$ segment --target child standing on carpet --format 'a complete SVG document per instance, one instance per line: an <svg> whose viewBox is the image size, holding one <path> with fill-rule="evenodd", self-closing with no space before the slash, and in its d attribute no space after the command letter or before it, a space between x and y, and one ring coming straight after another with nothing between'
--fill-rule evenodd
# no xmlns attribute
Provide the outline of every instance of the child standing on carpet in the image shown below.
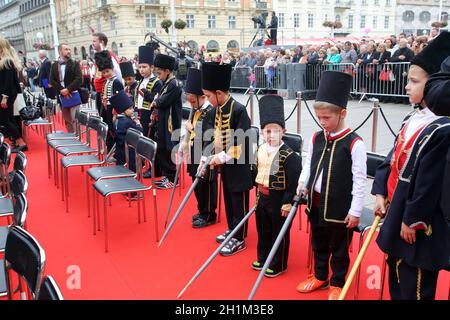
<svg viewBox="0 0 450 320"><path fill-rule="evenodd" d="M299 179L298 192L305 186L304 194L308 194L308 204L306 209L311 225L312 246L314 254L314 273L296 287L300 293L307 293L330 286L328 296L329 300L337 300L344 285L350 261L348 247L351 242L354 227L358 225L364 202L366 183L366 151L361 138L345 125L346 108L352 83L352 76L345 73L333 71L325 71L322 76L314 105L315 112L324 130L314 133L309 144L305 167ZM329 262L333 271L329 281Z"/></svg>
<svg viewBox="0 0 450 320"><path fill-rule="evenodd" d="M256 178L256 182L258 190L258 198L256 212L256 223L258 235L257 256L257 261L252 263L252 269L261 270L291 209L291 203L295 194L298 180L302 168L301 157L283 142L282 138L286 131L285 127L283 98L276 95L268 95L260 98L259 105L260 123L265 143L258 148L257 163L258 172ZM290 244L290 225L271 263L265 273L266 277L275 277L286 271Z"/></svg>

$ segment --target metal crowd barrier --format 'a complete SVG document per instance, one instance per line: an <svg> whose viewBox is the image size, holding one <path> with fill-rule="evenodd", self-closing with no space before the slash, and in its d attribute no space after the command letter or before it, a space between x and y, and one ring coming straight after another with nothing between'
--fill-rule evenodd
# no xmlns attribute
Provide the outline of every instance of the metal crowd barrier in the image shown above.
<svg viewBox="0 0 450 320"><path fill-rule="evenodd" d="M248 67L237 67L233 70L231 84L231 89L247 89L251 87L255 89L278 89L283 90L287 89L295 92L306 90L317 90L323 72L329 70L345 72L353 76L353 83L351 93L357 95L401 97L407 97L406 91L405 87L407 83L407 75L410 64L409 62L394 63L390 63L376 64L355 65L351 63L331 64L307 64L303 66L299 64L283 64L272 70L267 70L262 66L255 66L253 71Z"/></svg>

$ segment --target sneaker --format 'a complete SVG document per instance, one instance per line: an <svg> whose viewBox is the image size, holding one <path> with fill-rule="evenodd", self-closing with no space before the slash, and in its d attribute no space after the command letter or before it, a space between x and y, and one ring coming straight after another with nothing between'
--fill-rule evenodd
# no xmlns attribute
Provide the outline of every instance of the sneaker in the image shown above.
<svg viewBox="0 0 450 320"><path fill-rule="evenodd" d="M254 261L251 266L251 268L257 271L258 271L262 270L263 264L258 261Z"/></svg>
<svg viewBox="0 0 450 320"><path fill-rule="evenodd" d="M338 300L341 293L342 292L342 288L333 286L330 286L329 289L328 296L328 300Z"/></svg>
<svg viewBox="0 0 450 320"><path fill-rule="evenodd" d="M168 180L167 181L162 183L156 184L156 188L159 189L172 189L174 186L174 182L172 182ZM179 183L177 183L177 186L179 186Z"/></svg>
<svg viewBox="0 0 450 320"><path fill-rule="evenodd" d="M268 268L267 267L265 274L266 277L273 278L278 276L285 272L286 270L275 271L275 270Z"/></svg>
<svg viewBox="0 0 450 320"><path fill-rule="evenodd" d="M216 242L218 243L222 243L228 236L231 232L232 231L228 230L226 231L222 234L216 237Z"/></svg>
<svg viewBox="0 0 450 320"><path fill-rule="evenodd" d="M244 240L240 241L234 238L230 239L227 244L220 250L220 254L223 256L230 256L235 254L245 249L246 247L245 242Z"/></svg>
<svg viewBox="0 0 450 320"><path fill-rule="evenodd" d="M216 217L207 219L202 218L204 217L199 217L199 218L193 221L192 226L194 228L202 228L216 223Z"/></svg>
<svg viewBox="0 0 450 320"><path fill-rule="evenodd" d="M169 181L167 177L161 177L161 179L156 181L155 180L155 185L158 185L167 183Z"/></svg>
<svg viewBox="0 0 450 320"><path fill-rule="evenodd" d="M324 281L318 280L314 275L310 275L307 279L300 283L296 288L298 292L303 293L309 293L319 289L326 289L328 286L328 280Z"/></svg>

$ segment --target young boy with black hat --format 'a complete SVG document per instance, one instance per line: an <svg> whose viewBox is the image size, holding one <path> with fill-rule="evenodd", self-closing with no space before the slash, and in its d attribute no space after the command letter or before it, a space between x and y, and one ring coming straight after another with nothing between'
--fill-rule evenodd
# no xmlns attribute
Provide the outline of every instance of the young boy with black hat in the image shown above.
<svg viewBox="0 0 450 320"><path fill-rule="evenodd" d="M200 69L188 68L187 73L185 89L186 99L193 109L193 114L192 118L186 122L186 128L189 138L187 143L183 142L181 146L184 154L188 154L188 160L187 171L194 181L195 180L204 147L206 142L203 138L208 127L206 122L207 120L207 114L213 107L207 99L202 90L201 73ZM216 223L217 193L217 171L207 169L194 190L197 203L198 213L192 216L192 226L195 228L201 228Z"/></svg>
<svg viewBox="0 0 450 320"><path fill-rule="evenodd" d="M150 134L151 112L151 105L155 97L161 89L162 83L157 77L153 75L154 49L149 46L140 46L138 58L139 62L138 66L139 72L142 77L137 87L134 97L135 107L138 111L143 128L143 134L148 137L154 139L154 129Z"/></svg>
<svg viewBox="0 0 450 320"><path fill-rule="evenodd" d="M444 210L442 200L449 197L448 190L442 190L446 161L445 157L450 146L450 119L436 115L428 107L428 102L437 113L435 98L431 92L424 98L424 88L431 75L439 71L441 64L450 54L450 33L442 32L439 36L429 43L427 47L412 59L408 75L408 82L406 89L410 101L416 109L406 117L392 149L384 162L377 170L371 194L376 195L375 214L386 217L378 235L377 243L381 250L387 254L387 263L389 267L389 285L391 300L425 300L434 299L435 295L439 270L449 267L450 255L450 236L449 213Z"/></svg>
<svg viewBox="0 0 450 320"><path fill-rule="evenodd" d="M260 98L259 105L260 124L265 142L259 147L257 155L257 170L256 182L258 190L258 199L256 211L256 223L258 235L257 256L257 261L252 263L252 269L261 270L291 209L291 203L296 192L297 183L302 169L301 157L283 142L282 138L285 132L284 107L283 97L273 95L267 95ZM290 226L283 239L283 240L265 274L268 277L275 277L286 271L290 244Z"/></svg>
<svg viewBox="0 0 450 320"><path fill-rule="evenodd" d="M103 119L108 125L109 129L107 138L106 142L108 150L110 150L114 144L112 132L113 122L113 109L110 103L110 98L116 94L120 91L124 89L122 82L118 79L114 73L114 67L112 59L108 50L102 50L104 51L97 52L94 56L96 66L98 70L106 80L103 86L102 95L101 94L102 107L100 111L100 114Z"/></svg>
<svg viewBox="0 0 450 320"><path fill-rule="evenodd" d="M249 190L253 187L253 182L249 158L249 149L250 143L246 144L246 139L241 139L250 128L250 119L244 106L233 99L229 92L232 68L229 64L203 63L202 68L202 88L209 101L215 108L208 113L209 128L214 128L214 154L211 159L210 166L220 166L224 200L227 218L228 230L216 238L217 242L221 243L238 224L249 210ZM229 256L245 249L244 228L241 228L231 240L221 249L220 254L224 256Z"/></svg>
<svg viewBox="0 0 450 320"><path fill-rule="evenodd" d="M134 100L136 92L136 88L138 87L138 81L136 81L136 74L135 74L133 65L131 61L120 62L120 67L123 79L125 83L125 88L124 90L130 98L134 106Z"/></svg>
<svg viewBox="0 0 450 320"><path fill-rule="evenodd" d="M110 103L117 114L115 120L113 128L114 136L114 142L116 145L115 156L117 165L123 165L126 163L125 148L126 134L128 129L132 128L142 132L142 127L138 119L133 117L134 110L133 103L123 89L110 98ZM136 173L135 158L135 151L131 148L129 148L128 164L128 168Z"/></svg>
<svg viewBox="0 0 450 320"><path fill-rule="evenodd" d="M333 71L325 71L322 75L314 106L316 115L323 129L315 133L309 143L304 169L299 179L298 193L305 186L304 194L308 194L308 204L306 210L311 226L312 245L314 256L314 274L298 285L297 290L302 293L308 293L318 289L326 288L330 284L328 300L337 300L345 283L345 279L350 262L348 247L352 240L353 228L358 225L364 203L366 184L366 152L362 140L358 135L345 125L346 109L352 82L352 76L345 73ZM332 270L331 278L329 281L329 262Z"/></svg>
<svg viewBox="0 0 450 320"><path fill-rule="evenodd" d="M175 62L175 58L164 54L157 54L154 60L155 71L163 85L158 94L154 99L151 106L153 108L152 117L152 122L156 123L157 131L156 129L155 139L158 145L156 157L156 164L163 176L161 180L156 183L158 189L167 189L172 188L176 172L176 167L171 156L172 150L176 143L172 138L172 133L181 128L182 114L182 104L181 97L182 91L173 73Z"/></svg>

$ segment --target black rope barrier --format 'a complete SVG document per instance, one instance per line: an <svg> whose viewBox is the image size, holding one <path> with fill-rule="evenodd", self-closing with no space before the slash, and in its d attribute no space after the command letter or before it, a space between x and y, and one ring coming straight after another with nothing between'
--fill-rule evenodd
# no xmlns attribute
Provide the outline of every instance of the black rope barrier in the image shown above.
<svg viewBox="0 0 450 320"><path fill-rule="evenodd" d="M361 128L369 119L372 115L374 111L373 109L372 109L368 116L366 118L357 128L353 130L355 132Z"/></svg>
<svg viewBox="0 0 450 320"><path fill-rule="evenodd" d="M251 94L247 100L245 107L246 109L248 107L250 100L252 97L252 96Z"/></svg>
<svg viewBox="0 0 450 320"><path fill-rule="evenodd" d="M285 120L286 121L288 121L290 119L294 112L298 107L298 104L300 103L297 102L294 107L292 111L289 115Z"/></svg>
<svg viewBox="0 0 450 320"><path fill-rule="evenodd" d="M316 119L309 107L309 106L305 98L303 98L303 100L306 106L309 113L317 125L321 128L322 128L322 127Z"/></svg>
<svg viewBox="0 0 450 320"><path fill-rule="evenodd" d="M389 123L388 122L386 117L381 107L379 108L382 116L388 128L395 138L397 135L393 130Z"/></svg>

